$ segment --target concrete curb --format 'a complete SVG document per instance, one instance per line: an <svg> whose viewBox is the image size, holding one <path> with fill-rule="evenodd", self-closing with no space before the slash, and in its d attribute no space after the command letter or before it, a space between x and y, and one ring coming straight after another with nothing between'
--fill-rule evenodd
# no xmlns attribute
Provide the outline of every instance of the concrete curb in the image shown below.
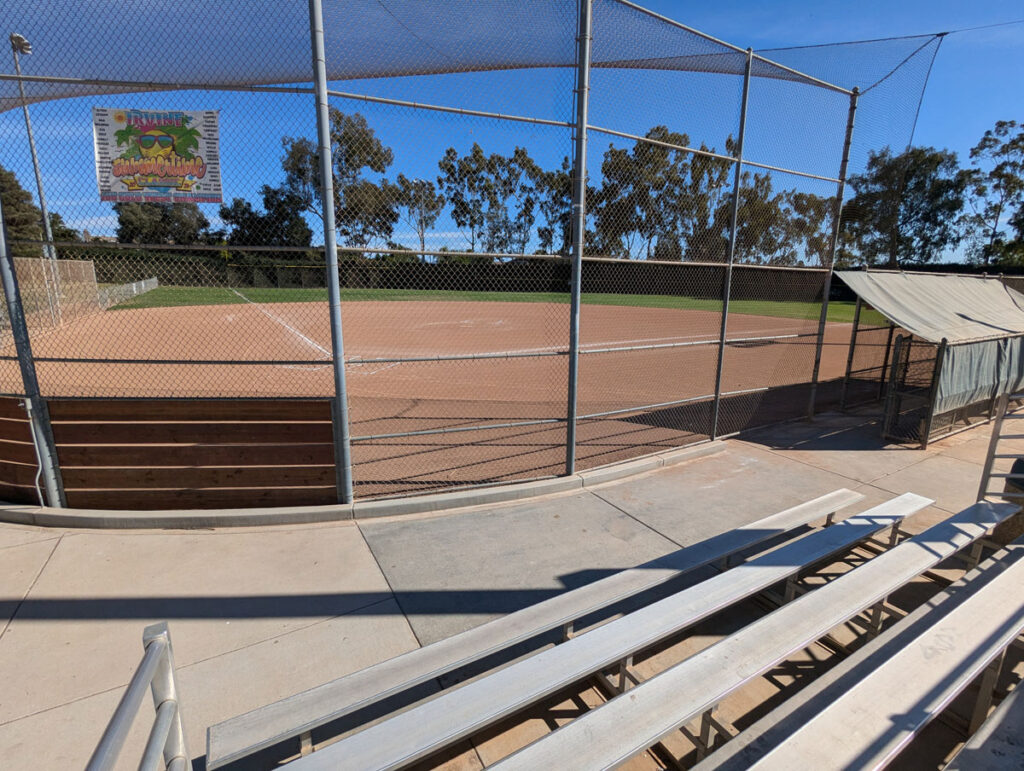
<svg viewBox="0 0 1024 771"><path fill-rule="evenodd" d="M130 511L76 509L15 505L0 505L0 522L47 527L89 529L202 529L225 527L249 527L308 524L435 512L524 499L592 487L718 453L726 449L724 442L714 441L601 467L564 477L404 498L360 501L350 504L293 507L238 509Z"/></svg>

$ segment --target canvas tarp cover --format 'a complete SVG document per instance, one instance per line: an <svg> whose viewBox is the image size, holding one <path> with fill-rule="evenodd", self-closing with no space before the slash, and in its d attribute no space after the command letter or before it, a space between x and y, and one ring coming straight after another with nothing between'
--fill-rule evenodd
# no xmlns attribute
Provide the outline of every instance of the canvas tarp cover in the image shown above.
<svg viewBox="0 0 1024 771"><path fill-rule="evenodd" d="M936 343L948 341L937 386L933 414L941 414L989 400L1000 393L1020 389L1024 384L1024 352L1020 335L1024 334L1024 296L992 278L894 273L876 273L843 271L836 273L860 298L897 325L919 338Z"/></svg>

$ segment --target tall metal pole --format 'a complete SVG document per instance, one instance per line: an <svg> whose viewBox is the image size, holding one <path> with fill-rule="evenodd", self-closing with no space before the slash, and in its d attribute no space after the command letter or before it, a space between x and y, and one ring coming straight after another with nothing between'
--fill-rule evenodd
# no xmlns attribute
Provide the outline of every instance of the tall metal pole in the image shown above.
<svg viewBox="0 0 1024 771"><path fill-rule="evenodd" d="M587 128L589 100L592 21L592 0L580 0L579 8L577 48L575 148L572 208L571 212L572 244L568 389L566 452L566 476L575 473L575 455L578 407L577 403L578 381L580 306L582 260L584 248L586 209Z"/></svg>
<svg viewBox="0 0 1024 771"><path fill-rule="evenodd" d="M720 410L722 382L732 275L738 226L738 217L743 157L743 151L750 81L752 68L753 50L748 47L744 75L740 117L735 166L727 260L723 282L721 319L719 345L710 432L712 439L717 439Z"/></svg>
<svg viewBox="0 0 1024 771"><path fill-rule="evenodd" d="M337 491L341 503L352 502L353 495L350 432L346 387L337 244L336 235L329 108L327 86L322 8L321 0L309 0L310 25L316 102L323 214L324 241L331 334L332 359L335 391L332 403L332 417Z"/></svg>
<svg viewBox="0 0 1024 771"><path fill-rule="evenodd" d="M9 37L11 44L19 91L24 117L37 188L43 227L45 256L51 261L49 267L56 300L56 316L51 320L55 323L60 322L59 293L59 281L55 267L56 254L54 249L51 225L47 207L27 100L25 95L20 64L19 53L31 54L31 44L21 35L12 32ZM51 300L51 315L54 315L54 305ZM44 281L46 276L46 271L44 267Z"/></svg>
<svg viewBox="0 0 1024 771"><path fill-rule="evenodd" d="M0 279L2 283L12 335L21 373L32 435L46 492L46 501L52 507L62 507L66 505L53 434L46 402L41 397L30 341L11 253L8 247L6 225L3 219L2 203L0 205Z"/></svg>
<svg viewBox="0 0 1024 771"><path fill-rule="evenodd" d="M808 419L813 418L816 404L817 390L827 317L830 291L838 245L849 158L859 92L858 88L854 87L851 93L847 124L841 161L834 214L833 228L828 270L825 281L818 330L808 407Z"/></svg>

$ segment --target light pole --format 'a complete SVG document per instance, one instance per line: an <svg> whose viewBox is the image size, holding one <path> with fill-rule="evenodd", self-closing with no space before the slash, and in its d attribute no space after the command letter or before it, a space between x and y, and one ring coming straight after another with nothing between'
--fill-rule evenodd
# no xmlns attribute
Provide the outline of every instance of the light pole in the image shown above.
<svg viewBox="0 0 1024 771"><path fill-rule="evenodd" d="M50 221L46 203L27 101L23 85L19 54L28 55L32 53L32 46L25 37L16 33L11 33L9 39L11 44L18 84L36 181L42 219L44 238L45 242L43 252L50 261L49 267L54 287L54 297L50 304L51 317L54 323L59 323L60 314L59 301L59 287L55 262L56 258ZM56 304L56 318L54 314Z"/></svg>

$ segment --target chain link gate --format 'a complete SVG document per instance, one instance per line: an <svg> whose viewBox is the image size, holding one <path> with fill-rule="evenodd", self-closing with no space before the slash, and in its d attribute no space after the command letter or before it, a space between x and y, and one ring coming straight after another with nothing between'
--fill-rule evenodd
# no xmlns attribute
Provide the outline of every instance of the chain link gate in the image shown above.
<svg viewBox="0 0 1024 771"><path fill-rule="evenodd" d="M906 335L897 335L892 350L892 360L888 383L882 437L900 442L919 442L922 448L926 447L930 438L934 395L945 344L936 344Z"/></svg>

